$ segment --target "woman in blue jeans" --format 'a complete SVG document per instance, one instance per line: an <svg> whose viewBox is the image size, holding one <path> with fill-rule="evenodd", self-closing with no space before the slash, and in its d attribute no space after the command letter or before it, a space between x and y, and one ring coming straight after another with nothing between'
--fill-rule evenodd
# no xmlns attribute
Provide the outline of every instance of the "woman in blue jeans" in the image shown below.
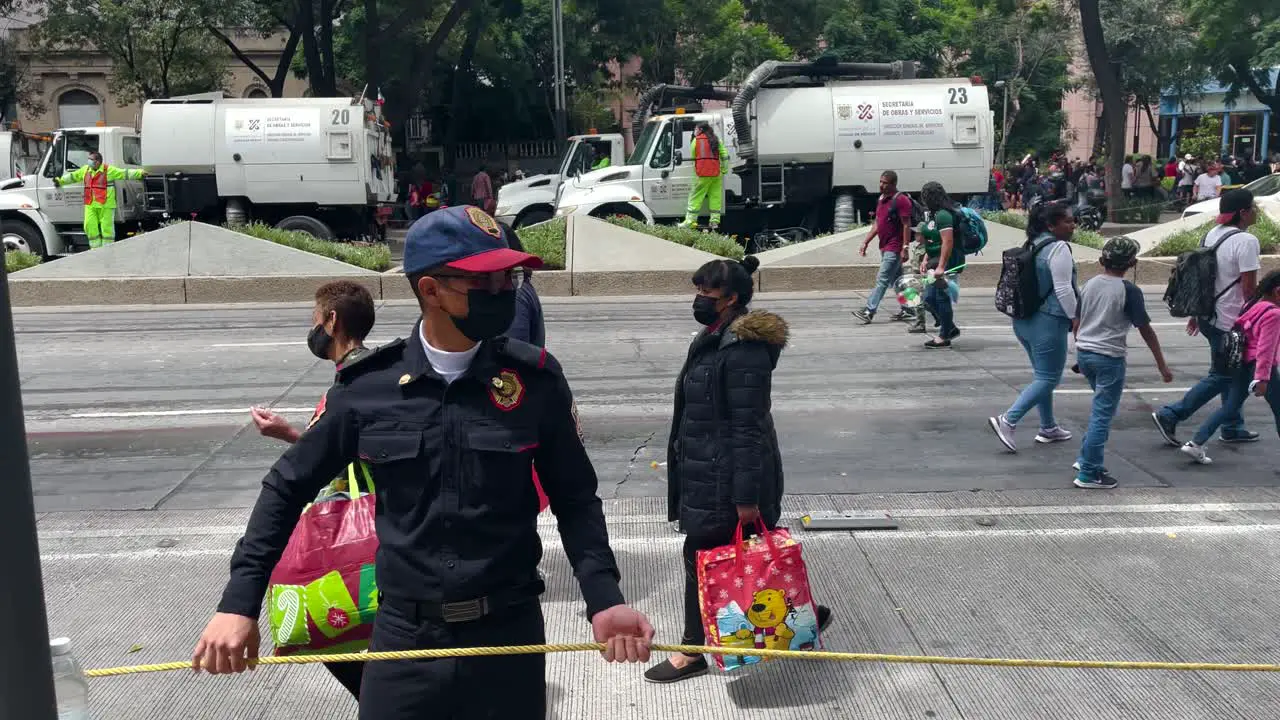
<svg viewBox="0 0 1280 720"><path fill-rule="evenodd" d="M1075 230L1075 221L1067 202L1040 203L1031 211L1027 228L1028 246L1038 250L1035 259L1037 282L1042 300L1040 307L1031 317L1012 321L1015 335L1028 354L1034 373L1033 381L1026 386L1004 414L989 419L989 425L1009 452L1016 452L1015 429L1020 420L1035 406L1040 414L1040 429L1034 440L1043 444L1071 440L1072 434L1058 425L1053 413L1053 392L1060 382L1065 365L1068 349L1068 334L1077 328L1077 306L1076 269L1068 242Z"/></svg>

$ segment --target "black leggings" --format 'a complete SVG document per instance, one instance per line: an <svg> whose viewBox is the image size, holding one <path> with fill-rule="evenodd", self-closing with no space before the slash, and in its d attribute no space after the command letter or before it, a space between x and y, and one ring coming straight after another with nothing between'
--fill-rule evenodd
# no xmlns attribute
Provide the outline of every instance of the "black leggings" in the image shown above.
<svg viewBox="0 0 1280 720"><path fill-rule="evenodd" d="M689 532L686 536L683 548L685 583L684 613L685 619L682 644L691 645L705 645L705 629L702 622L699 602L696 558L698 550L708 550L734 543L735 528L721 531L697 533Z"/></svg>
<svg viewBox="0 0 1280 720"><path fill-rule="evenodd" d="M323 664L333 677L359 702L360 692L365 662L327 662Z"/></svg>

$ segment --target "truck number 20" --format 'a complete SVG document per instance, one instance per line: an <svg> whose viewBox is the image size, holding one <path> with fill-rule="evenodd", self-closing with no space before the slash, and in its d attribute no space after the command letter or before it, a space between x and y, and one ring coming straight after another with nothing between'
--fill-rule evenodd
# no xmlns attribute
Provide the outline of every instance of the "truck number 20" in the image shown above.
<svg viewBox="0 0 1280 720"><path fill-rule="evenodd" d="M349 124L350 116L348 109L341 109L343 110L334 109L332 111L331 124L336 125L344 125Z"/></svg>
<svg viewBox="0 0 1280 720"><path fill-rule="evenodd" d="M959 88L948 88L948 92L950 97L950 104L967 104L968 101L966 88L961 87Z"/></svg>

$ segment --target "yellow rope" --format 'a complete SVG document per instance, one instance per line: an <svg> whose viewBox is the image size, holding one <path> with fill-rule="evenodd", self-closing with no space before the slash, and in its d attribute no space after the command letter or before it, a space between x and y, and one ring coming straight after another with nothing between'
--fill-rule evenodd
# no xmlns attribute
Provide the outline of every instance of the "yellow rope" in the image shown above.
<svg viewBox="0 0 1280 720"><path fill-rule="evenodd" d="M1246 664L1032 659L924 656L818 651L802 651L653 644L652 651L739 656L752 656L777 659L783 658L816 661L869 662L881 663L1076 669L1197 671L1258 672L1280 672L1280 664ZM578 643L418 650L408 651L262 657L250 663L256 665L285 665L330 662L362 662L524 654L584 652L603 652L605 645L597 643ZM193 663L187 661L89 670L85 674L90 677L103 677L191 669Z"/></svg>

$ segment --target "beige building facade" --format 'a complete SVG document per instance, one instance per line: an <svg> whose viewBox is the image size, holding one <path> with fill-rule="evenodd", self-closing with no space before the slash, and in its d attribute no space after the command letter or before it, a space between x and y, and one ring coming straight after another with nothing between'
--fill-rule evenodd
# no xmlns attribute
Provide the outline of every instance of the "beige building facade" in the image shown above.
<svg viewBox="0 0 1280 720"><path fill-rule="evenodd" d="M40 108L20 107L18 117L22 129L33 132L48 132L61 127L91 126L101 123L106 125L137 126L141 106L136 103L121 105L113 99L108 88L113 61L106 55L90 48L57 51L31 50L23 52L34 89L44 107L42 113L35 113ZM264 38L254 33L227 31L240 50L268 75L273 75L287 41L286 35L278 34ZM271 97L266 82L227 50L228 79L224 91L235 97ZM308 84L289 72L284 85L284 96L302 97ZM20 48L25 46L26 28L11 31Z"/></svg>

